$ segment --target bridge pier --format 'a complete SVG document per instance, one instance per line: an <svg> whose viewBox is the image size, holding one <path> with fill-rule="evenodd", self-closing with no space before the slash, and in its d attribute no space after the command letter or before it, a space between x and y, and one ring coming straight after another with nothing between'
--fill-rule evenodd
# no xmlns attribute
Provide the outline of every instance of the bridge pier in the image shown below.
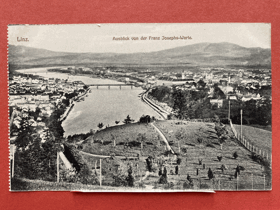
<svg viewBox="0 0 280 210"><path fill-rule="evenodd" d="M96 86L97 88L98 90L98 86Z"/></svg>
<svg viewBox="0 0 280 210"><path fill-rule="evenodd" d="M121 85L119 86L120 88L121 91Z"/></svg>
<svg viewBox="0 0 280 210"><path fill-rule="evenodd" d="M108 85L108 89L110 89L110 85Z"/></svg>
<svg viewBox="0 0 280 210"><path fill-rule="evenodd" d="M131 85L131 89L133 89L133 85Z"/></svg>

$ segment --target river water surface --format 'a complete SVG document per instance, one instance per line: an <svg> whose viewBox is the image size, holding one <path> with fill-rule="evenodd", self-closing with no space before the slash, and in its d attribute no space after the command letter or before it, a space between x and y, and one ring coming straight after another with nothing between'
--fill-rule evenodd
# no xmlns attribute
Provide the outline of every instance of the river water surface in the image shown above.
<svg viewBox="0 0 280 210"><path fill-rule="evenodd" d="M120 121L120 125L128 114L133 119L137 121L143 114L146 115L154 116L158 119L161 119L161 116L141 100L141 98L137 96L143 92L142 88L133 87L133 89L129 86L124 86L120 89L118 86L114 87L99 87L98 90L95 86L91 86L91 93L88 93L84 101L76 102L72 110L62 125L65 131L65 136L89 132L90 129L97 130L98 123L102 123L106 126L116 126L115 121ZM87 84L123 84L117 81L106 79L92 78L84 76L70 76L67 74L51 72L47 72L46 68L39 68L35 69L31 69L19 70L19 72L35 74L45 77L61 78L65 79L69 77L70 82L79 80Z"/></svg>

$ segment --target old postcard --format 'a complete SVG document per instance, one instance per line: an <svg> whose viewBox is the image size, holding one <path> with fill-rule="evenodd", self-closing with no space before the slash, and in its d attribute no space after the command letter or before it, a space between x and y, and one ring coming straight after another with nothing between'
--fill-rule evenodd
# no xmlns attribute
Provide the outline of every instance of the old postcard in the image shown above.
<svg viewBox="0 0 280 210"><path fill-rule="evenodd" d="M264 23L229 23L211 24L188 23L184 24L93 24L59 25L8 25L10 139L10 191L56 191L111 192L164 192L193 191L214 192L212 191L272 190L272 152L271 109L272 102L271 91L271 25Z"/></svg>

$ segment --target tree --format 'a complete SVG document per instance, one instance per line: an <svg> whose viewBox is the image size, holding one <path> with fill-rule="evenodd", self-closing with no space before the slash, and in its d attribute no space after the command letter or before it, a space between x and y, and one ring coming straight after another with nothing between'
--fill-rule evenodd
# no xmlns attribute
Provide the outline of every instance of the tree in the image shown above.
<svg viewBox="0 0 280 210"><path fill-rule="evenodd" d="M233 153L234 160L235 159L239 158L238 157L238 155L236 151Z"/></svg>
<svg viewBox="0 0 280 210"><path fill-rule="evenodd" d="M159 180L159 184L167 184L168 183L167 176L167 170L165 166L162 174Z"/></svg>
<svg viewBox="0 0 280 210"><path fill-rule="evenodd" d="M129 115L125 118L127 119L124 119L123 123L128 124L134 121L135 120L131 119Z"/></svg>
<svg viewBox="0 0 280 210"><path fill-rule="evenodd" d="M178 146L178 150L180 154L180 139L181 141L184 137L184 132L182 127L180 130L179 130L175 133L175 137L177 140Z"/></svg>
<svg viewBox="0 0 280 210"><path fill-rule="evenodd" d="M47 121L47 123L46 124L50 131L54 136L57 142L60 142L63 137L64 133L64 130L62 126L62 122L60 120L61 115L64 113L64 110L65 109L56 107L55 109Z"/></svg>
<svg viewBox="0 0 280 210"><path fill-rule="evenodd" d="M127 149L129 146L129 138L125 138L124 148Z"/></svg>
<svg viewBox="0 0 280 210"><path fill-rule="evenodd" d="M166 98L167 99L168 99L171 92L171 89L167 86L159 86L152 88L152 89L149 93L149 95L153 97L157 100L161 102L164 102Z"/></svg>
<svg viewBox="0 0 280 210"><path fill-rule="evenodd" d="M114 147L116 147L116 144L115 137L112 133L111 135L111 139L112 137Z"/></svg>
<svg viewBox="0 0 280 210"><path fill-rule="evenodd" d="M161 143L161 137L158 133L157 138L158 147L160 147Z"/></svg>
<svg viewBox="0 0 280 210"><path fill-rule="evenodd" d="M201 144L203 141L203 139L199 137L200 138L197 138L198 143Z"/></svg>
<svg viewBox="0 0 280 210"><path fill-rule="evenodd" d="M271 103L270 99L267 99L265 100L258 105L260 106L258 106L256 114L257 114L257 121L258 119L259 124L264 125L271 125L271 114L272 116L271 109Z"/></svg>
<svg viewBox="0 0 280 210"><path fill-rule="evenodd" d="M221 149L222 151L222 146L225 141L227 138L227 137L223 135L219 137L219 141Z"/></svg>
<svg viewBox="0 0 280 210"><path fill-rule="evenodd" d="M215 84L213 85L214 89L213 94L213 99L225 99L226 97L224 93L218 86L218 84Z"/></svg>
<svg viewBox="0 0 280 210"><path fill-rule="evenodd" d="M128 171L128 176L126 178L127 184L129 187L133 187L134 186L134 182L135 180L132 174L132 168L133 167L129 166Z"/></svg>
<svg viewBox="0 0 280 210"><path fill-rule="evenodd" d="M186 97L184 95L182 90L180 89L176 89L176 88L174 85L172 91L173 89L172 95L174 103L173 104L173 110L175 114L176 117L180 119L184 119L184 118L188 117L188 110Z"/></svg>
<svg viewBox="0 0 280 210"><path fill-rule="evenodd" d="M151 117L148 115L145 116L144 114L142 117L141 115L139 122L142 123L150 123L151 121Z"/></svg>
<svg viewBox="0 0 280 210"><path fill-rule="evenodd" d="M116 126L118 124L119 124L120 121L115 121Z"/></svg>
<svg viewBox="0 0 280 210"><path fill-rule="evenodd" d="M213 179L214 177L214 175L210 167L208 171L208 176L209 180Z"/></svg>
<svg viewBox="0 0 280 210"><path fill-rule="evenodd" d="M34 133L34 128L30 125L29 121L30 117L29 116L25 116L24 118L23 116L21 123L20 121L20 126L17 138L16 137L15 143L16 147L21 148L24 150L29 144L33 142L33 137L32 137Z"/></svg>
<svg viewBox="0 0 280 210"><path fill-rule="evenodd" d="M145 133L139 133L137 138L138 142L139 140L141 144L141 150L143 150L143 144L147 138L146 137Z"/></svg>
<svg viewBox="0 0 280 210"><path fill-rule="evenodd" d="M256 116L258 114L257 111L257 101L252 99L250 100L245 102L244 105L243 110L245 115L246 112L246 115L251 116Z"/></svg>
<svg viewBox="0 0 280 210"><path fill-rule="evenodd" d="M201 78L197 83L198 89L204 89L206 85L206 84Z"/></svg>
<svg viewBox="0 0 280 210"><path fill-rule="evenodd" d="M104 126L103 123L99 123L98 126L99 130L100 129Z"/></svg>

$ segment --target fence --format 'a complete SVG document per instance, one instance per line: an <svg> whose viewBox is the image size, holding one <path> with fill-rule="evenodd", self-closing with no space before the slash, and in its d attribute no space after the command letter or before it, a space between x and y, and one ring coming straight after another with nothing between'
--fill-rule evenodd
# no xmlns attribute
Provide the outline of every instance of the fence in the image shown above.
<svg viewBox="0 0 280 210"><path fill-rule="evenodd" d="M211 123L216 122L216 119L212 118L203 118L201 119L188 119L185 121L192 122L207 122ZM227 118L221 118L220 121L225 120L227 120Z"/></svg>
<svg viewBox="0 0 280 210"><path fill-rule="evenodd" d="M231 180L222 179L216 178L211 180L207 179L195 179L193 182L193 186L192 188L196 190L206 189L221 190L228 190L232 191L237 190L270 190L271 188L271 183L270 179L267 179L266 176L256 177L252 175L251 177L239 177L235 179Z"/></svg>
<svg viewBox="0 0 280 210"><path fill-rule="evenodd" d="M267 160L270 164L270 168L271 166L271 156L269 151L264 151L266 150L262 149L255 145L251 142L244 136L242 134L242 136L237 132L232 123L231 118L230 120L230 125L235 136L240 143L247 149L251 152L253 152Z"/></svg>

